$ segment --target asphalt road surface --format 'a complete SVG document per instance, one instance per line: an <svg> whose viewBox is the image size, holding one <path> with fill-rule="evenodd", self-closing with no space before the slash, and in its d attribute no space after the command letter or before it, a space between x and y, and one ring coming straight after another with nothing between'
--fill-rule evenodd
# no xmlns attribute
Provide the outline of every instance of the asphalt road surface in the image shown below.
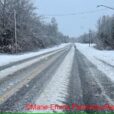
<svg viewBox="0 0 114 114"><path fill-rule="evenodd" d="M47 105L52 104L67 104L71 105L74 103L81 105L95 105L114 104L114 83L106 76L100 71L82 54L77 50L75 45L70 45L60 50L59 50L43 55L23 61L16 63L14 63L8 66L4 66L0 71L7 69L13 66L18 67L23 65L24 63L27 64L36 59L39 59L36 62L31 64L32 65L27 66L20 70L16 71L11 74L0 79L0 111L3 112L26 112L25 105L28 103ZM55 112L58 110L50 110ZM88 112L85 107L85 110L88 114ZM78 111L76 110L69 110L72 111ZM66 109L62 111L66 112Z"/></svg>

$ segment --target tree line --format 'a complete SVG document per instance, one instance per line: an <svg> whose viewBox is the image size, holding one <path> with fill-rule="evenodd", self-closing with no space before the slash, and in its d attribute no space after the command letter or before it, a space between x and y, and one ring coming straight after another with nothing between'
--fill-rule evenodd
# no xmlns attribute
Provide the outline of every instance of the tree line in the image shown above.
<svg viewBox="0 0 114 114"><path fill-rule="evenodd" d="M35 13L36 8L34 7L33 3L29 0L0 0L0 52L7 53L21 52L35 50L39 48L44 48L59 44L64 42L65 43L69 41L69 37L64 35L60 32L59 32L57 23L55 18L52 18L50 23L46 23L42 18L42 17Z"/></svg>
<svg viewBox="0 0 114 114"><path fill-rule="evenodd" d="M109 49L114 49L114 15L112 16L104 16L99 19L97 23L97 31L92 31L91 29L91 33L89 30L89 32L82 35L77 39L78 42L87 43L91 42L90 41L90 40L94 43L96 43L96 47L100 49L106 49L111 50Z"/></svg>

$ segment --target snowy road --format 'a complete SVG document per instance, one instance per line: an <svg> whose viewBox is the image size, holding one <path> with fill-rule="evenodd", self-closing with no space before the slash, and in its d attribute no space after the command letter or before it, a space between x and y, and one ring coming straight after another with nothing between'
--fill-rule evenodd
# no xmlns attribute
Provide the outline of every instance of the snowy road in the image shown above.
<svg viewBox="0 0 114 114"><path fill-rule="evenodd" d="M64 105L68 104L71 105L74 103L82 105L94 105L92 104L100 105L109 104L114 105L114 82L112 81L93 64L73 45L71 47L70 45L65 47L61 50L52 52L51 54L47 54L43 56L33 59L19 65L17 65L18 70L14 72L14 69L13 72L9 74L11 75L4 74L12 71L4 72L0 81L0 110L3 111L13 111L20 112L25 111L29 111L25 109L25 105L29 103L33 104L42 105L49 105L53 104ZM54 112L57 111L66 111L64 110L53 110L47 109L46 111ZM42 110L33 110L33 112L45 112ZM22 67L21 70L18 68ZM86 109L85 107L85 111L87 112ZM74 110L69 110L72 111L76 111Z"/></svg>

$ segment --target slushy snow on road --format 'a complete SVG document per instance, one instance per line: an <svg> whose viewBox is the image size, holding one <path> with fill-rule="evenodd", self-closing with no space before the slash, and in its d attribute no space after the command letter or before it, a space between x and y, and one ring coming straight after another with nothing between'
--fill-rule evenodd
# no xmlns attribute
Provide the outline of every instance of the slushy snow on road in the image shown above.
<svg viewBox="0 0 114 114"><path fill-rule="evenodd" d="M68 92L67 89L68 91L69 79L69 78L71 74L72 66L74 58L74 47L72 47L72 48L68 54L65 58L63 62L62 62L60 66L57 70L53 77L46 88L44 90L38 99L37 99L35 104L42 105L49 105L54 104L63 105ZM53 110L48 110L51 111Z"/></svg>

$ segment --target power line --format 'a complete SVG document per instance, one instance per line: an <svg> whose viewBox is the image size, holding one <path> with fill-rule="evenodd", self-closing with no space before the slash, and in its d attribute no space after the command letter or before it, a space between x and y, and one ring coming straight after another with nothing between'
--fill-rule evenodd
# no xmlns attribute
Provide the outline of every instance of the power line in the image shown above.
<svg viewBox="0 0 114 114"><path fill-rule="evenodd" d="M42 16L49 17L61 17L64 16L62 17L67 16L72 16L81 15L88 14L99 13L97 12L108 10L106 8L104 9L98 10L94 10L83 12L72 13L60 14L41 14Z"/></svg>

